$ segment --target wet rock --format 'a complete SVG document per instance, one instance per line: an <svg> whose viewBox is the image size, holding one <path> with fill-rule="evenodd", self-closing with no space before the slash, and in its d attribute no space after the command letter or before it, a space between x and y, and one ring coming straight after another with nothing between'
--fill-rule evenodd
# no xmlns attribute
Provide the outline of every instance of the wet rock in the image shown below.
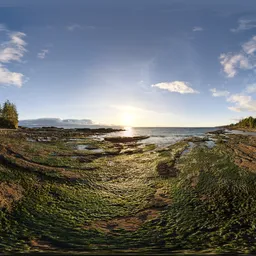
<svg viewBox="0 0 256 256"><path fill-rule="evenodd" d="M141 149L131 149L127 148L129 149L125 149L120 152L120 154L130 154L143 153L143 150Z"/></svg>
<svg viewBox="0 0 256 256"><path fill-rule="evenodd" d="M224 134L226 133L225 129L221 129L219 130L208 132L208 134L213 134L217 135Z"/></svg>
<svg viewBox="0 0 256 256"><path fill-rule="evenodd" d="M150 137L148 136L135 136L133 137L107 137L103 139L106 141L108 141L114 143L126 143L138 141L147 139Z"/></svg>
<svg viewBox="0 0 256 256"><path fill-rule="evenodd" d="M184 139L184 141L195 142L193 143L200 142L204 142L209 140L209 138L207 137L190 137L186 139Z"/></svg>
<svg viewBox="0 0 256 256"><path fill-rule="evenodd" d="M77 128L73 130L81 132L85 132L89 133L87 132L102 133L108 133L117 132L124 131L123 129L119 129L107 128L98 128L94 129L86 128Z"/></svg>
<svg viewBox="0 0 256 256"><path fill-rule="evenodd" d="M85 148L88 150L95 150L99 148L93 145L85 145Z"/></svg>
<svg viewBox="0 0 256 256"><path fill-rule="evenodd" d="M174 161L168 161L162 160L164 161L161 161L157 164L156 169L159 175L160 176L165 178L172 177L177 177L178 173L177 167L176 169L174 165L175 164Z"/></svg>
<svg viewBox="0 0 256 256"><path fill-rule="evenodd" d="M247 136L237 135L232 135L226 143L231 150L233 151L235 159L235 163L239 166L243 168L247 169L253 172L256 172L256 136L251 136L245 135Z"/></svg>
<svg viewBox="0 0 256 256"><path fill-rule="evenodd" d="M93 160L93 157L87 156L89 157L79 157L78 160L80 163L89 163L93 162L94 158Z"/></svg>

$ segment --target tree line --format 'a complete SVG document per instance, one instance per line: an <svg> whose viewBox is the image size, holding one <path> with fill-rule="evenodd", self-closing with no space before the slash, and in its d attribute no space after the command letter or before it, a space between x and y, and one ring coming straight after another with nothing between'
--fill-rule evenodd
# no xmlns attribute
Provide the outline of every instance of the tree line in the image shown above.
<svg viewBox="0 0 256 256"><path fill-rule="evenodd" d="M14 129L18 128L18 114L16 106L8 100L1 105L0 106L0 128L7 128Z"/></svg>
<svg viewBox="0 0 256 256"><path fill-rule="evenodd" d="M251 116L247 118L245 118L241 120L237 123L232 126L234 126L238 128L256 128L256 118L254 118Z"/></svg>

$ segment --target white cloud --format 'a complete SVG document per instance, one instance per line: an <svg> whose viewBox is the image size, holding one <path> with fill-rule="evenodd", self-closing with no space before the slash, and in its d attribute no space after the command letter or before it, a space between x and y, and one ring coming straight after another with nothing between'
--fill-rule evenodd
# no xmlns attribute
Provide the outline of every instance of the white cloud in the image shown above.
<svg viewBox="0 0 256 256"><path fill-rule="evenodd" d="M246 19L248 20L244 19L240 19L238 22L238 27L236 28L231 29L230 31L235 33L236 32L244 31L245 30L249 30L255 28L256 28L256 20L251 19L253 20Z"/></svg>
<svg viewBox="0 0 256 256"><path fill-rule="evenodd" d="M172 82L165 82L154 84L153 83L152 87L157 87L161 89L170 91L171 92L175 92L183 94L189 94L199 93L199 92L190 87L190 84L186 82L182 81L176 81Z"/></svg>
<svg viewBox="0 0 256 256"><path fill-rule="evenodd" d="M245 111L256 112L256 102L251 96L239 94L232 94L227 100L228 102L235 103L235 106L229 107L230 110L238 112Z"/></svg>
<svg viewBox="0 0 256 256"><path fill-rule="evenodd" d="M223 67L224 71L227 75L227 77L231 78L235 76L237 73L238 68L245 69L249 69L251 68L251 64L249 62L248 58L242 54L241 53L233 55L234 54L228 53L230 54L221 54L220 58L220 62Z"/></svg>
<svg viewBox="0 0 256 256"><path fill-rule="evenodd" d="M5 32L9 38L9 40L1 43L0 46L0 84L13 85L17 85L15 86L21 87L24 82L24 75L20 73L10 71L8 68L3 65L3 63L9 63L13 61L21 61L21 60L24 55L26 51L26 42L22 39L26 36L24 33L20 32L12 32L7 29L4 25L0 24L0 32Z"/></svg>
<svg viewBox="0 0 256 256"><path fill-rule="evenodd" d="M242 50L241 48L240 52L234 53L221 54L219 58L220 58L220 62L223 67L224 72L227 74L227 77L232 78L237 74L239 69L246 70L253 70L256 66L256 57L254 53L256 52L256 36L254 36L247 42L242 45Z"/></svg>
<svg viewBox="0 0 256 256"><path fill-rule="evenodd" d="M47 56L45 55L49 53L49 50L47 49L42 49L41 52L40 51L37 55L38 58L43 59Z"/></svg>
<svg viewBox="0 0 256 256"><path fill-rule="evenodd" d="M224 91L218 90L215 88L210 89L211 93L212 91L212 96L217 97L227 97L230 93L230 92L223 90Z"/></svg>
<svg viewBox="0 0 256 256"><path fill-rule="evenodd" d="M256 83L254 84L248 85L246 88L246 92L249 93L256 93Z"/></svg>
<svg viewBox="0 0 256 256"><path fill-rule="evenodd" d="M0 84L4 84L15 85L19 87L21 87L24 81L23 80L24 75L23 74L9 71L9 70L1 65L0 66Z"/></svg>
<svg viewBox="0 0 256 256"><path fill-rule="evenodd" d="M253 37L252 38L252 39L242 45L242 47L245 53L249 55L255 54L254 53L256 50L256 36L255 36Z"/></svg>
<svg viewBox="0 0 256 256"><path fill-rule="evenodd" d="M22 39L25 35L25 34L20 32L17 32L13 33L9 33L10 40L1 44L0 49L0 62L5 63L7 63L11 61L20 61L21 59L24 55L26 51L25 46L26 46L26 42Z"/></svg>
<svg viewBox="0 0 256 256"><path fill-rule="evenodd" d="M196 26L191 30L194 32L199 32L204 30L202 27Z"/></svg>

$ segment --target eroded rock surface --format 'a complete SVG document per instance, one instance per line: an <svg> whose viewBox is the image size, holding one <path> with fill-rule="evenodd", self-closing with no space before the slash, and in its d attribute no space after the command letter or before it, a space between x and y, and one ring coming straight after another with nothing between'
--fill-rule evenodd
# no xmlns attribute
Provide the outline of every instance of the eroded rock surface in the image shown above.
<svg viewBox="0 0 256 256"><path fill-rule="evenodd" d="M24 191L23 187L17 184L11 183L3 182L1 183L0 184L0 209L6 208L7 210L11 210L12 204L20 200L23 196Z"/></svg>

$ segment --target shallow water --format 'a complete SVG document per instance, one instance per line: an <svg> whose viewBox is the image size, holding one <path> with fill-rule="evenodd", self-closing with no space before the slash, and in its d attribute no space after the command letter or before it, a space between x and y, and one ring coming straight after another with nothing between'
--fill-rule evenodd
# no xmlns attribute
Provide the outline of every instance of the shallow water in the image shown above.
<svg viewBox="0 0 256 256"><path fill-rule="evenodd" d="M211 149L215 147L216 146L215 141L209 140L210 141L206 141L205 144L207 148Z"/></svg>
<svg viewBox="0 0 256 256"><path fill-rule="evenodd" d="M234 134L249 135L256 136L256 132L250 132L238 130L227 130L225 131L229 134Z"/></svg>
<svg viewBox="0 0 256 256"><path fill-rule="evenodd" d="M95 153L103 153L104 151L103 149L97 148L91 148L91 146L89 145L78 145L76 146L77 150L84 150L89 151Z"/></svg>
<svg viewBox="0 0 256 256"><path fill-rule="evenodd" d="M183 128L174 127L176 128L164 127L151 128L149 127L137 128L127 127L129 128L125 128L125 131L117 132L104 135L100 136L103 137L109 137L122 136L126 137L141 136L150 136L150 138L140 141L141 143L146 144L155 144L159 146L163 146L173 144L181 140L192 136L203 137L205 136L207 132L212 131L218 130L218 128Z"/></svg>
<svg viewBox="0 0 256 256"><path fill-rule="evenodd" d="M195 143L193 142L188 142L189 145L188 148L183 151L181 155L183 156L183 155L187 154L195 147Z"/></svg>

